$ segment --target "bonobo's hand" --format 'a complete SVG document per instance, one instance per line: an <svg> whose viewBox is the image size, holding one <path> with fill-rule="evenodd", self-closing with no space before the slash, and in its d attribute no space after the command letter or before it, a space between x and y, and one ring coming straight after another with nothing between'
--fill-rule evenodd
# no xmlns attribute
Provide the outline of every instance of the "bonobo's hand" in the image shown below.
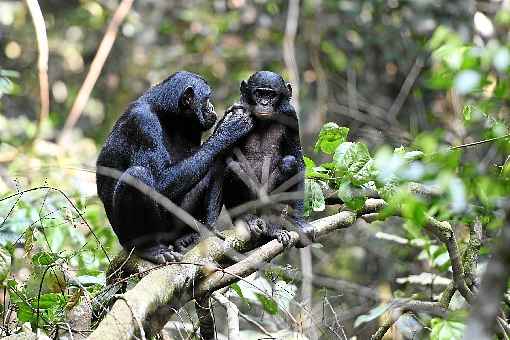
<svg viewBox="0 0 510 340"><path fill-rule="evenodd" d="M232 145L240 139L248 134L252 130L254 123L252 118L243 106L237 105L239 106L233 105L235 106L230 107L222 121L218 127L215 132L215 136L218 138L228 146Z"/></svg>
<svg viewBox="0 0 510 340"><path fill-rule="evenodd" d="M246 107L239 103L234 103L234 104L230 106L230 107L226 109L225 114L226 115L233 113L242 113L246 111Z"/></svg>

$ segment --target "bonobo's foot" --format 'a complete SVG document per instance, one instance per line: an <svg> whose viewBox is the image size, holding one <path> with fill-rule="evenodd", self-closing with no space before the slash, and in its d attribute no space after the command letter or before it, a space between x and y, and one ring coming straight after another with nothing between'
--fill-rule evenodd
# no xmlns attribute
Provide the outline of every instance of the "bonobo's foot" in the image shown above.
<svg viewBox="0 0 510 340"><path fill-rule="evenodd" d="M250 234L258 238L263 235L267 234L268 229L266 223L262 218L249 214L244 217L244 219L247 223Z"/></svg>
<svg viewBox="0 0 510 340"><path fill-rule="evenodd" d="M290 245L291 238L290 233L286 230L281 230L276 233L276 239L285 247L283 248L288 248Z"/></svg>
<svg viewBox="0 0 510 340"><path fill-rule="evenodd" d="M300 237L296 245L297 248L303 248L313 243L314 235L314 227L302 219L296 219L298 220L293 220L294 223L297 227L297 231Z"/></svg>
<svg viewBox="0 0 510 340"><path fill-rule="evenodd" d="M147 260L156 264L164 264L168 262L176 262L181 260L183 255L180 253L173 250L173 247L170 247L161 244L137 250L135 250L135 254L141 258Z"/></svg>
<svg viewBox="0 0 510 340"><path fill-rule="evenodd" d="M175 250L181 253L184 253L188 247L197 244L200 239L200 234L196 232L194 232L189 234L182 237L175 241L174 246L175 246Z"/></svg>

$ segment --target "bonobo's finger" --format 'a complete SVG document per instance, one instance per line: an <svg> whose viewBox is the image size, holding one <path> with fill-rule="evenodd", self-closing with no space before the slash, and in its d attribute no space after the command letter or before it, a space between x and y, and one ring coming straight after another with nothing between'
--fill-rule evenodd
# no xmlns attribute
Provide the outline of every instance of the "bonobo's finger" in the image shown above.
<svg viewBox="0 0 510 340"><path fill-rule="evenodd" d="M239 103L235 103L228 108L227 107L226 113L233 113L237 112L241 110L243 112L245 111L245 107L241 104Z"/></svg>

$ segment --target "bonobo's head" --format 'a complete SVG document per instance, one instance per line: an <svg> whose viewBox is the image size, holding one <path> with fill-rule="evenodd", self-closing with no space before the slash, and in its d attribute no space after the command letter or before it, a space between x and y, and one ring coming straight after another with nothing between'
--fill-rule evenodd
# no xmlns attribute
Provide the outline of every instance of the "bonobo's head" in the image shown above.
<svg viewBox="0 0 510 340"><path fill-rule="evenodd" d="M165 80L161 85L165 85L163 97L160 103L167 106L163 111L177 113L192 123L198 123L202 130L208 130L216 123L217 116L211 101L212 90L204 79L195 73L184 71L179 71Z"/></svg>
<svg viewBox="0 0 510 340"><path fill-rule="evenodd" d="M289 100L292 95L292 89L290 84L285 82L280 75L269 71L260 71L255 73L246 81L241 81L241 103L247 106L251 114L260 119L268 119L275 118L273 115L280 112L281 105L289 106Z"/></svg>

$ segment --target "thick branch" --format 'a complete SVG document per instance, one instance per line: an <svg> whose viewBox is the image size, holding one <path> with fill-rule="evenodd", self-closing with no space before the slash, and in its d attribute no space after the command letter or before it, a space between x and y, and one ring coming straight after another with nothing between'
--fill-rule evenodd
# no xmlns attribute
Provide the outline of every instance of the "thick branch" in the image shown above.
<svg viewBox="0 0 510 340"><path fill-rule="evenodd" d="M500 312L500 306L507 288L507 284L510 277L510 229L509 216L507 213L507 221L505 226L503 227L502 234L496 247L493 258L491 259L483 276L480 291L475 301L468 324L464 338L487 340L492 339L497 317Z"/></svg>
<svg viewBox="0 0 510 340"><path fill-rule="evenodd" d="M218 292L216 292L211 295L217 301L226 309L227 313L227 322L228 336L228 340L235 340L240 339L239 326L239 311L236 305L223 295Z"/></svg>
<svg viewBox="0 0 510 340"><path fill-rule="evenodd" d="M182 264L171 265L151 272L141 280L135 287L124 294L122 299L118 300L109 312L89 338L102 340L113 339L117 340L134 338L139 332L139 327L136 320L143 320L146 333L153 334L159 331L172 315L170 311L178 308L195 297L216 290L257 270L262 262L272 259L284 250L282 245L276 239L259 248L242 261L237 263L223 271L218 270L203 281L199 281L203 274L203 268L216 268L215 263L224 260L228 252L235 250L241 252L249 250L248 235L244 232L237 230L226 233L225 241L215 237L211 237L203 241L184 256ZM356 221L356 213L345 211L313 222L315 228L314 239L318 238L336 229L348 227ZM296 243L299 237L297 233L291 232L292 244Z"/></svg>

